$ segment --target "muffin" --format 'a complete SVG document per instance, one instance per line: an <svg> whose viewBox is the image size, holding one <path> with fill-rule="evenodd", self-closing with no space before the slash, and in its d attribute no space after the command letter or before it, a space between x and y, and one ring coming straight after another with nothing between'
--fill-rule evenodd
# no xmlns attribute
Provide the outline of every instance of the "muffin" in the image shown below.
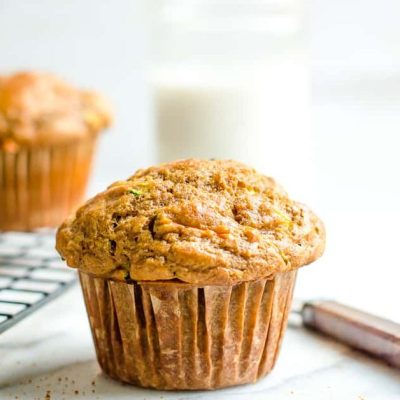
<svg viewBox="0 0 400 400"><path fill-rule="evenodd" d="M106 374L122 382L159 389L212 389L253 382L268 373L275 364L285 329L298 268L317 259L324 250L325 237L323 224L313 212L303 205L289 199L284 190L273 180L238 162L197 160L192 159L173 162L137 171L130 179L116 182L85 204L58 229L56 247L69 266L78 269L99 363Z"/></svg>
<svg viewBox="0 0 400 400"><path fill-rule="evenodd" d="M7 76L0 76L0 230L31 230L39 227L59 225L68 214L82 201L89 174L98 133L110 124L111 118L109 108L104 99L94 92L76 89L51 74L28 72L22 72Z"/></svg>

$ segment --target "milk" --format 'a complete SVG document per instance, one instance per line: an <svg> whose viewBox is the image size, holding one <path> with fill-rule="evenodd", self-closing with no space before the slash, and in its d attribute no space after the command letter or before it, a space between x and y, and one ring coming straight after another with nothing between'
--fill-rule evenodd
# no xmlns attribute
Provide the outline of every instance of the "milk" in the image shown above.
<svg viewBox="0 0 400 400"><path fill-rule="evenodd" d="M309 122L309 99L307 65L305 60L303 19L304 5L302 0L184 0L153 0L145 4L151 5L148 13L151 63L149 75L153 97L153 113L158 160L167 161L189 157L235 159L255 167L262 172L275 177L285 185L292 194L306 200L312 185L312 147Z"/></svg>
<svg viewBox="0 0 400 400"><path fill-rule="evenodd" d="M237 70L230 69L211 71L206 68L178 70L160 70L153 76L152 83L154 106L154 113L159 162L190 157L228 159L235 159L253 166L264 173L275 177L284 184L291 193L302 198L310 194L312 187L312 151L309 121L309 99L308 80L306 64L301 56L276 58L262 65L242 67Z"/></svg>

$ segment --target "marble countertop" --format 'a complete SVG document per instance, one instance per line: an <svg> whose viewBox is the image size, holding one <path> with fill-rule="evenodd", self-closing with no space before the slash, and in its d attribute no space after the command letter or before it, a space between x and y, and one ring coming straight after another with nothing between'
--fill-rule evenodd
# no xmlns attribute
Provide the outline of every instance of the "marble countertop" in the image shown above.
<svg viewBox="0 0 400 400"><path fill-rule="evenodd" d="M288 328L278 363L271 374L254 385L249 385L210 392L161 392L133 387L114 382L102 374L96 361L85 310L78 283L60 297L0 336L0 399L30 400L35 399L139 399L143 400L158 399L266 399L327 399L378 400L400 399L400 372L392 369L344 346L335 343L316 334L308 332L301 327L292 326Z"/></svg>

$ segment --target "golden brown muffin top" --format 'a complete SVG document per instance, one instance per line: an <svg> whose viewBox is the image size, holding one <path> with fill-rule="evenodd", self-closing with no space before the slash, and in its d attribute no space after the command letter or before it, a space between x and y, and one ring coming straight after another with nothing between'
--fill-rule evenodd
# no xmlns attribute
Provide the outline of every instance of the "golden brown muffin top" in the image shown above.
<svg viewBox="0 0 400 400"><path fill-rule="evenodd" d="M186 282L204 284L228 284L271 276L278 272L288 271L312 262L322 255L325 242L325 233L323 224L313 212L303 205L291 200L279 185L271 178L262 175L243 164L233 161L213 161L190 159L168 163L138 171L127 180L115 182L105 191L92 198L58 229L56 247L68 265L98 276L138 281L147 280L168 280L175 279Z"/></svg>
<svg viewBox="0 0 400 400"><path fill-rule="evenodd" d="M49 144L72 140L78 137L97 133L111 123L110 109L105 100L97 93L90 91L76 89L53 75L45 73L29 72L22 72L7 76L0 76L0 149L12 151L21 145Z"/></svg>

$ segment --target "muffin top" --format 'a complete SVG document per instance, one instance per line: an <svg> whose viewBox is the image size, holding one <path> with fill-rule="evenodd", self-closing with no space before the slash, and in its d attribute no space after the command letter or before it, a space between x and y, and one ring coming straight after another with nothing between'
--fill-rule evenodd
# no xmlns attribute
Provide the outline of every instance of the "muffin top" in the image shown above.
<svg viewBox="0 0 400 400"><path fill-rule="evenodd" d="M97 93L90 91L76 89L53 75L45 73L29 72L22 72L7 76L0 76L0 149L12 151L22 145L49 144L68 141L87 135L98 133L102 129L108 126L111 121L110 109L105 100Z"/></svg>
<svg viewBox="0 0 400 400"><path fill-rule="evenodd" d="M276 273L292 270L316 260L324 252L325 234L323 223L314 213L305 206L290 199L282 188L273 180L238 162L190 159L168 163L138 171L127 180L115 182L105 191L91 199L60 227L57 233L56 248L69 265L94 275L123 280L176 280L199 284L228 284L272 276Z"/></svg>

